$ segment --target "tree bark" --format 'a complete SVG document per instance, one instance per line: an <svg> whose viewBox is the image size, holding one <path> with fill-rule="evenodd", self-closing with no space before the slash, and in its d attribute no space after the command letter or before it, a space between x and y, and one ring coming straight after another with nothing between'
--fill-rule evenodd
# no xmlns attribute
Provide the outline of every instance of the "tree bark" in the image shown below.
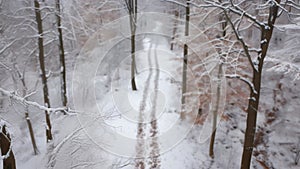
<svg viewBox="0 0 300 169"><path fill-rule="evenodd" d="M253 74L252 81L254 90L251 90L250 94L250 98L248 103L247 114L247 121L245 135L243 152L241 165L241 169L250 169L252 153L253 151L256 128L257 114L259 103L261 84L261 78L264 60L268 51L269 43L271 39L275 22L277 17L278 10L278 6L274 4L274 5L270 6L269 11L269 16L267 25L265 27L261 27L262 34L261 35L261 48L261 52L259 56L257 58L258 63L257 68L257 70L253 70ZM276 0L276 1L279 5L281 0Z"/></svg>
<svg viewBox="0 0 300 169"><path fill-rule="evenodd" d="M186 88L187 88L186 84L187 78L187 72L188 54L188 47L186 43L184 44L183 57L183 67L182 84L182 96L181 101L182 109L180 117L182 119L186 118L184 117L185 111L185 98L184 94L186 93ZM187 0L186 3L186 10L185 27L185 37L189 36L189 30L190 12L190 4L189 0Z"/></svg>
<svg viewBox="0 0 300 169"><path fill-rule="evenodd" d="M38 153L38 151L35 139L33 130L31 122L29 116L28 112L25 112L25 117L27 124L29 130L30 136L31 139L34 152L35 155L39 154Z"/></svg>
<svg viewBox="0 0 300 169"><path fill-rule="evenodd" d="M212 133L210 143L210 145L209 154L211 158L214 158L214 145L216 132L217 122L217 117L219 109L220 100L221 94L221 84L222 68L222 64L221 62L218 66L218 80L217 85L216 100L216 104L213 111L213 116Z"/></svg>
<svg viewBox="0 0 300 169"><path fill-rule="evenodd" d="M175 10L174 14L175 12L175 18L173 31L173 35L171 39L170 51L171 50L173 50L174 46L174 42L173 42L175 39L175 37L177 29L177 24L178 20L177 22L178 16L179 14L177 10Z"/></svg>
<svg viewBox="0 0 300 169"><path fill-rule="evenodd" d="M43 89L44 101L44 105L49 108L50 108L50 102L48 92L47 80L45 68L44 58L44 54L43 35L43 30L41 14L39 1L38 0L34 0L34 4L35 10L36 19L38 31L38 36L39 34L38 40L39 56L40 70L40 74L42 81ZM45 111L46 123L46 141L48 142L52 140L51 124L49 112Z"/></svg>
<svg viewBox="0 0 300 169"><path fill-rule="evenodd" d="M38 151L35 140L34 134L31 123L28 112L28 105L26 105L25 108L26 110L25 115L25 119L26 119L29 131L32 143L34 154L37 155ZM24 72L23 76L17 68L15 60L14 62L13 67L16 71L16 73L18 77L22 84L22 92L23 90L22 96L25 97L27 92L27 89L25 79L25 74ZM27 100L27 98L23 98L26 100ZM16 87L15 90L18 90ZM13 78L15 77L13 76L12 76ZM17 84L16 81L15 84Z"/></svg>
<svg viewBox="0 0 300 169"><path fill-rule="evenodd" d="M137 15L137 0L129 0L124 2L126 2L126 3L129 14L130 23L131 37L131 55L132 59L131 64L131 82L132 90L137 90L135 79L136 64L135 55L135 39L136 33Z"/></svg>
<svg viewBox="0 0 300 169"><path fill-rule="evenodd" d="M135 53L135 34L133 31L131 38L131 54L132 58L131 69L131 80L132 90L137 90L135 79L135 66L136 68L135 64L136 66Z"/></svg>
<svg viewBox="0 0 300 169"><path fill-rule="evenodd" d="M66 86L66 72L65 57L64 46L63 39L63 35L61 25L61 13L60 0L56 0L56 10L57 28L59 40L59 46L58 44L59 51L60 61L61 85L61 97L63 106L67 106L67 93ZM66 114L66 112L62 112L64 113L65 116Z"/></svg>
<svg viewBox="0 0 300 169"><path fill-rule="evenodd" d="M220 100L221 92L221 86L222 68L222 61L218 66L218 76L217 91L216 96L217 98L215 107L213 111L213 118L212 133L211 137L210 144L209 154L211 158L214 158L214 146L216 131L217 121L217 117L219 109ZM222 14L219 18L219 20L221 23L221 29L223 38L225 38L226 34L227 21ZM219 51L220 58L220 62L222 58L221 57L222 51ZM223 1L219 0L220 3Z"/></svg>
<svg viewBox="0 0 300 169"><path fill-rule="evenodd" d="M3 159L3 169L16 169L16 166L14 154L11 148L11 139L9 133L7 133L5 124L3 127L2 125L2 132L0 132L0 142L1 154L2 156L6 156L9 152L9 155Z"/></svg>

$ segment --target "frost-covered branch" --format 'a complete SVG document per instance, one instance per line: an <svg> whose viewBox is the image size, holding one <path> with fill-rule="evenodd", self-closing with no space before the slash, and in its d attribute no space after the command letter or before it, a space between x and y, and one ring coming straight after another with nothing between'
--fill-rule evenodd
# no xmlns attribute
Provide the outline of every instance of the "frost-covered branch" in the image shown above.
<svg viewBox="0 0 300 169"><path fill-rule="evenodd" d="M9 91L4 89L0 87L0 92L16 101L26 106L30 106L35 107L41 110L47 111L49 113L58 112L60 111L65 112L70 115L76 115L78 112L75 110L71 110L71 109L67 107L49 108L45 106L39 104L39 103L31 101L28 101L25 97L21 97L16 94L17 93L13 91Z"/></svg>
<svg viewBox="0 0 300 169"><path fill-rule="evenodd" d="M285 61L281 59L279 59L272 57L267 57L265 61L268 62L274 63L275 65L267 69L268 71L272 71L283 72L286 74L292 74L294 77L293 81L294 80L299 80L300 78L300 66L292 61L293 60L287 61Z"/></svg>
<svg viewBox="0 0 300 169"><path fill-rule="evenodd" d="M69 140L76 134L81 130L84 128L82 127L81 127L77 129L64 138L60 143L56 145L56 146L51 153L51 156L49 161L48 164L51 168L53 167L55 163L56 157L63 145Z"/></svg>
<svg viewBox="0 0 300 169"><path fill-rule="evenodd" d="M225 76L226 78L235 79L233 78L238 79L242 81L248 85L250 89L253 93L257 94L257 92L254 87L253 83L248 79L244 77L237 74L229 75L231 74L226 74Z"/></svg>
<svg viewBox="0 0 300 169"><path fill-rule="evenodd" d="M207 4L203 5L195 5L198 7L216 7L225 11L229 11L240 16L242 15L256 24L261 27L264 27L265 25L264 23L257 20L256 17L255 17L250 14L246 12L237 5L232 3L230 7L227 2L223 3L219 3L215 1L208 0L204 0L204 2Z"/></svg>
<svg viewBox="0 0 300 169"><path fill-rule="evenodd" d="M179 2L175 0L163 0L163 1L176 4L177 5L184 7L186 7L188 6L184 3Z"/></svg>
<svg viewBox="0 0 300 169"><path fill-rule="evenodd" d="M1 53L5 52L6 48L7 49L17 41L20 39L18 38L15 39L9 43L0 50L0 54L3 54Z"/></svg>
<svg viewBox="0 0 300 169"><path fill-rule="evenodd" d="M228 15L226 11L224 9L224 13L225 15L227 20L231 26L237 39L241 42L243 48L247 58L253 70L253 71L257 71L257 69L254 64L252 60L251 56L249 52L248 46L243 39L239 34L237 29L235 27Z"/></svg>

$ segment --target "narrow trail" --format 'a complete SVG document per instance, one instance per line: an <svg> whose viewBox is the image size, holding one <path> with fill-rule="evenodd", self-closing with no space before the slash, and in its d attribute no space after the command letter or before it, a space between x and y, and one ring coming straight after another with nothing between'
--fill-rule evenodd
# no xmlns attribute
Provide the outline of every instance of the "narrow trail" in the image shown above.
<svg viewBox="0 0 300 169"><path fill-rule="evenodd" d="M151 52L152 44L150 44L150 46L148 50L148 61L150 69L149 70L149 74L145 83L145 87L143 91L143 98L140 105L139 110L139 115L137 131L137 138L136 151L136 155L135 168L138 169L145 169L145 162L143 157L146 155L145 146L145 138L146 134L145 133L146 125L144 122L144 113L146 106L146 101L148 97L149 93L150 81L153 74L152 68L151 57Z"/></svg>
<svg viewBox="0 0 300 169"><path fill-rule="evenodd" d="M155 46L154 56L155 60L155 67L156 75L154 81L154 96L152 100L151 115L151 124L150 135L151 139L150 148L150 161L147 163L150 165L150 169L156 169L160 168L160 162L161 162L159 158L159 147L157 135L158 133L158 128L156 116L156 110L158 93L159 79L160 72L159 67L159 65L157 55L157 50Z"/></svg>

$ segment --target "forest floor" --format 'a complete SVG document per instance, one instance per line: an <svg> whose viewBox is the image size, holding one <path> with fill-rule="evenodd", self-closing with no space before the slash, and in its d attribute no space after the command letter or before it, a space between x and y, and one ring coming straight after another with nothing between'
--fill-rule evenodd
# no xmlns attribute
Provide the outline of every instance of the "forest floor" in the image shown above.
<svg viewBox="0 0 300 169"><path fill-rule="evenodd" d="M44 114L39 110L31 109L30 114L36 136L39 154L33 155L30 141L24 116L17 105L13 103L13 110L0 116L13 124L8 126L12 132L13 149L17 160L17 169L84 169L108 168L117 169L147 168L172 169L239 169L243 145L246 113L243 107L236 106L240 101L238 97L227 104L224 114L227 118L221 120L218 124L215 146L215 158L211 159L208 155L209 137L211 124L209 115L203 125L193 123L189 120L181 121L179 113L181 109L181 62L182 56L170 50L168 40L162 36L148 35L142 39L143 50L139 51L136 56L137 63L137 74L136 79L138 91L132 92L129 81L130 69L130 58L121 63L115 71L113 79L109 85L105 76L96 76L95 80L97 104L91 107L101 114L83 114L79 116L64 116L59 113L51 114L53 126L54 141L47 145L45 139ZM298 169L300 153L300 135L299 130L300 124L299 105L300 82L287 74L267 69L271 67L267 62L264 73L260 109L258 116L258 124L256 144L252 160L252 169L279 169L283 168ZM280 44L271 48L270 55L276 59L282 56L299 55L299 44L292 42ZM60 101L53 98L59 98L59 78L49 81L49 86L54 107ZM159 29L161 22L155 22L154 28ZM35 75L28 74L30 80L36 79ZM42 96L35 96L35 100L41 100ZM70 79L73 72L67 72ZM285 38L294 37L292 33Z"/></svg>

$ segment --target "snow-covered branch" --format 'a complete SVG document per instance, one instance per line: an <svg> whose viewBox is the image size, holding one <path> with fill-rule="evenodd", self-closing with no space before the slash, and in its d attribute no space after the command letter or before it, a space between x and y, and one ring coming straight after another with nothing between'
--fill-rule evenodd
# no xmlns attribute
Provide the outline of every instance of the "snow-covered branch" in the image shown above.
<svg viewBox="0 0 300 169"><path fill-rule="evenodd" d="M49 166L52 167L54 166L56 159L56 157L62 147L68 140L72 139L73 136L79 132L79 131L83 129L83 127L81 127L77 129L64 138L61 142L57 145L56 146L51 153L51 155L50 159L48 163Z"/></svg>
<svg viewBox="0 0 300 169"><path fill-rule="evenodd" d="M183 7L187 7L188 6L184 3L179 2L175 0L164 0L162 1L173 3Z"/></svg>
<svg viewBox="0 0 300 169"><path fill-rule="evenodd" d="M287 61L281 60L283 59L278 59L274 57L267 57L265 61L268 62L272 62L270 63L276 64L266 70L271 71L284 72L286 74L290 74L294 76L294 79L292 80L299 80L300 78L300 68L298 64L293 62L292 60Z"/></svg>
<svg viewBox="0 0 300 169"><path fill-rule="evenodd" d="M258 71L253 62L251 56L249 52L248 46L243 39L239 34L237 29L235 27L228 15L226 11L224 9L224 13L225 15L227 20L231 26L237 39L241 42L243 48L247 58L248 58L249 63L251 66L253 70L254 71Z"/></svg>
<svg viewBox="0 0 300 169"><path fill-rule="evenodd" d="M65 112L69 115L76 115L78 112L67 107L49 108L45 106L39 104L39 103L31 101L28 101L25 97L21 97L17 95L14 91L9 91L4 89L0 87L0 92L16 101L26 106L30 106L35 107L41 110L47 111L49 113L56 112L60 111Z"/></svg>
<svg viewBox="0 0 300 169"><path fill-rule="evenodd" d="M12 45L17 41L20 39L18 38L15 39L9 43L0 50L0 54L1 54Z"/></svg>
<svg viewBox="0 0 300 169"><path fill-rule="evenodd" d="M226 78L235 79L233 78L238 79L242 81L248 85L250 89L253 93L257 94L257 92L254 87L253 83L248 79L244 77L237 74L229 75L231 74L226 74L225 76Z"/></svg>
<svg viewBox="0 0 300 169"><path fill-rule="evenodd" d="M263 27L266 25L264 23L257 20L256 17L255 17L250 14L246 12L237 5L232 3L231 6L228 6L228 2L227 4L219 3L215 1L207 0L203 1L207 4L203 5L197 5L197 7L216 7L225 11L229 11L234 13L240 16L242 15L253 22L257 24L258 26Z"/></svg>

